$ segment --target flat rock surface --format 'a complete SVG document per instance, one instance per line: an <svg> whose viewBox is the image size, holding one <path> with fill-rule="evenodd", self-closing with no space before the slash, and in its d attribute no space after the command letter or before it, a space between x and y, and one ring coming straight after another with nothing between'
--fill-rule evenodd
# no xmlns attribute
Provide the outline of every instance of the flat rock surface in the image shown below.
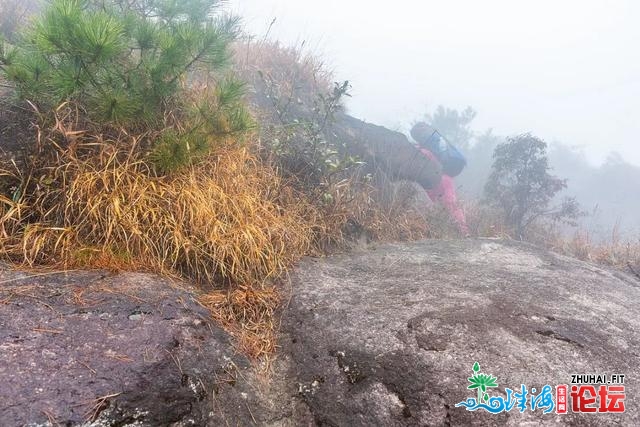
<svg viewBox="0 0 640 427"><path fill-rule="evenodd" d="M245 357L235 352L229 335L210 321L209 313L196 302L197 293L188 286L147 274L111 274L99 272L25 273L0 269L0 426L270 426L429 426L452 425L640 425L637 377L640 373L640 282L637 278L512 242L470 239L382 245L343 255L304 259L291 274L292 293L282 311L280 347L269 382ZM494 375L499 386L486 388L489 396L506 398L506 387L518 392L523 384L532 392L546 385L570 384L573 374L625 374L625 414L543 414L542 409L521 411L516 408L494 415L482 410L472 412L456 405L478 395L467 388L474 363L479 362L482 373Z"/></svg>
<svg viewBox="0 0 640 427"><path fill-rule="evenodd" d="M291 356L292 376L299 380L299 388L318 425L334 426L515 425L640 425L638 382L640 371L640 283L635 277L603 270L592 265L519 244L490 240L457 240L380 246L373 250L321 259L306 259L292 276L294 293L283 318L284 350ZM622 414L543 414L541 409L521 413L517 408L495 415L482 410L471 412L456 404L477 396L476 391L467 389L475 361L480 363L481 372L496 376L499 387L486 389L491 396L505 396L505 386L519 392L522 384L540 391L544 385L571 384L572 374L626 374L626 412Z"/></svg>
<svg viewBox="0 0 640 427"><path fill-rule="evenodd" d="M254 410L264 423L272 413L261 409L257 390L259 384L247 359L235 353L227 334L210 322L210 313L195 302L195 295L187 288L153 275L137 274L108 274L99 272L29 273L1 271L0 279L0 426L129 426L254 425Z"/></svg>

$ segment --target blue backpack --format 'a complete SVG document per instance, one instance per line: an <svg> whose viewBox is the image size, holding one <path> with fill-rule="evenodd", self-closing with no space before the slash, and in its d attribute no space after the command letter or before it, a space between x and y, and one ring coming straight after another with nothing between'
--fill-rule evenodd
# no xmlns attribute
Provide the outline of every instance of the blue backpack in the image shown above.
<svg viewBox="0 0 640 427"><path fill-rule="evenodd" d="M463 154L454 146L436 131L427 139L425 146L437 157L441 164L443 169L443 173L452 177L459 175L466 166L467 162Z"/></svg>

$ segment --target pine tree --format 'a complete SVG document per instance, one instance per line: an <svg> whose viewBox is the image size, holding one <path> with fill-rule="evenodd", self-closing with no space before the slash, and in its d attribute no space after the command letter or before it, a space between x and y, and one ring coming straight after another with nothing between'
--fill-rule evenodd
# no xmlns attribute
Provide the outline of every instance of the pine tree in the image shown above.
<svg viewBox="0 0 640 427"><path fill-rule="evenodd" d="M230 62L230 44L238 34L238 18L219 13L220 0L53 0L32 25L21 34L18 42L13 47L5 43L0 51L0 68L7 80L13 83L19 99L31 101L41 111L50 110L64 102L71 101L80 105L93 122L145 129L160 129L166 112L180 110L188 120L188 126L181 132L171 132L159 138L154 154L164 170L206 150L209 135L245 130L252 122L242 103L242 85L231 77L223 78L225 68ZM215 73L218 84L207 99L189 110L184 103L183 86L188 77L197 71L202 74Z"/></svg>

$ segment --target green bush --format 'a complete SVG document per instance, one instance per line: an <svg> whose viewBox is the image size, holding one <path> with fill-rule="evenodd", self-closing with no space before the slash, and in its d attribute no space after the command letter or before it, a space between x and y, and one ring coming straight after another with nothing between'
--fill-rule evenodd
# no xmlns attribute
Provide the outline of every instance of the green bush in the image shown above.
<svg viewBox="0 0 640 427"><path fill-rule="evenodd" d="M243 86L225 69L231 58L229 46L238 33L238 19L218 13L219 0L52 0L30 26L22 31L14 44L3 43L0 52L0 69L5 78L14 85L19 100L28 101L40 112L46 114L67 101L77 105L87 123L73 125L80 130L96 129L99 134L105 132L99 127L124 128L130 134L144 135L145 143L139 144L155 163L159 171L166 172L186 164L210 150L212 144L228 134L246 130L253 123L242 102Z"/></svg>
<svg viewBox="0 0 640 427"><path fill-rule="evenodd" d="M487 204L502 211L505 224L513 229L518 239L523 239L528 228L541 219L546 218L556 221L562 221L573 225L582 212L575 198L566 198L556 205L552 204L559 192L566 188L566 180L551 175L547 155L547 143L531 134L524 134L507 138L507 142L497 145L494 151L492 170L485 186L485 200Z"/></svg>
<svg viewBox="0 0 640 427"><path fill-rule="evenodd" d="M219 70L229 62L230 56L228 46L237 34L237 18L214 15L220 0L138 0L134 1L104 0L53 0L13 47L5 44L0 59L0 65L7 79L15 84L18 96L35 104L40 109L49 109L69 100L77 101L87 109L91 118L104 122L122 124L147 124L160 122L167 107L175 104L177 95L188 72L198 69L208 71ZM228 103L238 99L224 99Z"/></svg>

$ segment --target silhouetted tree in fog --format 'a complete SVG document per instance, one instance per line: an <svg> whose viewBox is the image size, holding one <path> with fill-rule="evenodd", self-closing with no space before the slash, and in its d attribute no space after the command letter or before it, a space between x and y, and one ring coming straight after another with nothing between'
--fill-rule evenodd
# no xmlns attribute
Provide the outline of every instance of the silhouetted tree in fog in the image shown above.
<svg viewBox="0 0 640 427"><path fill-rule="evenodd" d="M451 142L455 146L464 150L467 150L473 137L473 132L470 127L471 122L473 121L477 114L473 108L468 107L461 112L455 109L446 108L440 104L433 114L425 114L425 121L435 128Z"/></svg>
<svg viewBox="0 0 640 427"><path fill-rule="evenodd" d="M494 150L492 171L485 187L485 198L486 202L502 211L506 224L512 227L518 238L522 239L528 227L539 219L546 217L556 221L561 221L573 223L581 213L579 206L574 198L565 198L558 206L549 206L555 195L566 187L566 180L551 175L546 152L547 144L540 139L529 134L524 134L514 137L507 138L507 143L499 144Z"/></svg>

